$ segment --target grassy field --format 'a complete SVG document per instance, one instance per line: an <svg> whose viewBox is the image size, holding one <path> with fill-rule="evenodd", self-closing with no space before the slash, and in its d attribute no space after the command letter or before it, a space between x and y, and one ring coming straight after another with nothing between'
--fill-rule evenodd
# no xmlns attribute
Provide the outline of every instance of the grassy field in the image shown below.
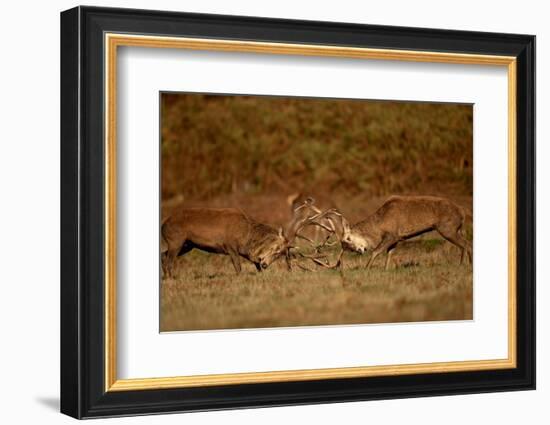
<svg viewBox="0 0 550 425"><path fill-rule="evenodd" d="M343 273L335 270L303 271L295 268L291 273L286 270L283 261L279 261L262 273L257 273L251 264L247 264L240 275L235 274L228 257L194 251L180 258L178 264L178 278L163 280L161 291L161 331L246 328L371 323L472 319L472 265L458 265L459 255L458 249L441 240L429 237L404 243L397 248L394 255L395 265L389 270L383 270L384 258L378 258L371 270L364 269L367 257L346 252Z"/></svg>
<svg viewBox="0 0 550 425"><path fill-rule="evenodd" d="M257 96L226 96L166 93L162 95L161 172L162 213L163 220L179 208L193 206L239 208L258 221L274 226L286 226L291 218L287 196L300 191L329 197L349 221L355 223L371 214L391 195L431 195L448 197L471 213L473 194L473 110L471 105L433 103L313 99ZM365 270L366 257L346 252L344 272L325 270L307 272L297 269L289 273L281 260L259 274L251 264L244 264L243 272L237 277L228 257L194 251L177 260L177 279L163 280L161 292L161 330L166 331L443 320L472 319L472 266L458 266L459 250L432 233L398 246L394 255L396 266L388 271L383 270L384 256L378 258L373 269ZM469 218L464 235L472 241L472 226Z"/></svg>

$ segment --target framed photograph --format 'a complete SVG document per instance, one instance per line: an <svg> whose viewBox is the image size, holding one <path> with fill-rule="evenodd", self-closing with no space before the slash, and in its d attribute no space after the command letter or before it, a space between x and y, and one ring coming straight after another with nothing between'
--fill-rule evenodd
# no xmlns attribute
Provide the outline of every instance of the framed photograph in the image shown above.
<svg viewBox="0 0 550 425"><path fill-rule="evenodd" d="M61 257L61 412L81 418L535 389L535 174L534 130L535 36L119 9L79 7L61 13Z"/></svg>

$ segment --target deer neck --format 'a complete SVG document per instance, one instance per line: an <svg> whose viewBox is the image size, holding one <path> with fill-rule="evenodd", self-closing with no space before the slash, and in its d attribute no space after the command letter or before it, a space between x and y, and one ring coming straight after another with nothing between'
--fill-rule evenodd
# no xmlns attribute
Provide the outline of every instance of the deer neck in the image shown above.
<svg viewBox="0 0 550 425"><path fill-rule="evenodd" d="M356 224L352 228L352 233L356 233L366 240L371 248L376 246L379 242L380 236L380 230L376 225L374 216L371 216L366 219Z"/></svg>
<svg viewBox="0 0 550 425"><path fill-rule="evenodd" d="M243 242L242 250L243 252L241 254L251 261L255 261L268 236L272 234L277 232L265 225L258 223L251 223L248 232L247 236Z"/></svg>

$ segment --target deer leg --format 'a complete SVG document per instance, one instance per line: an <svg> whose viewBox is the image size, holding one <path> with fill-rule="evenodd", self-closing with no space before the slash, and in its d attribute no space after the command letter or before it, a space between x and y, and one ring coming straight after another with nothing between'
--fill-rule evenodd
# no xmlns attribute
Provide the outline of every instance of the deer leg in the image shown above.
<svg viewBox="0 0 550 425"><path fill-rule="evenodd" d="M373 251L367 262L366 267L368 269L370 269L372 264L379 253L375 251Z"/></svg>
<svg viewBox="0 0 550 425"><path fill-rule="evenodd" d="M240 274L241 270L241 266L238 254L237 253L234 249L228 249L228 253L231 259L233 265L237 274ZM258 265L256 265L257 270L258 269Z"/></svg>
<svg viewBox="0 0 550 425"><path fill-rule="evenodd" d="M460 227L456 228L445 226L441 226L437 228L437 230L441 236L451 243L458 247L461 251L461 255L460 264L462 264L464 259L464 254L466 253L471 264L472 261L470 243L459 233Z"/></svg>
<svg viewBox="0 0 550 425"><path fill-rule="evenodd" d="M167 251L164 255L163 260L163 270L165 270L167 279L168 278L173 278L174 276L174 268L175 258L176 258L178 254L178 250L176 249L172 249Z"/></svg>
<svg viewBox="0 0 550 425"><path fill-rule="evenodd" d="M463 235L461 231L462 230L462 226L457 233L464 242L466 246L465 250L470 264L473 264L472 255L472 243L463 237Z"/></svg>
<svg viewBox="0 0 550 425"><path fill-rule="evenodd" d="M385 266L385 270L388 270L391 260L391 258L396 246L396 244L395 244L388 248L387 253L386 261Z"/></svg>
<svg viewBox="0 0 550 425"><path fill-rule="evenodd" d="M160 256L161 265L162 273L162 277L168 277L167 273L168 273L166 264L166 260L167 252L162 252Z"/></svg>
<svg viewBox="0 0 550 425"><path fill-rule="evenodd" d="M386 234L378 245L374 250L370 258L367 263L366 267L370 269L374 261L378 255L388 250L394 245L398 242L392 235Z"/></svg>
<svg viewBox="0 0 550 425"><path fill-rule="evenodd" d="M465 244L465 247L462 254L462 257L464 256L464 251L467 255L467 259L468 257L469 264L471 264L473 263L472 256L472 250L471 243L465 239L461 236L460 236L463 240ZM462 258L461 259L461 265L462 263Z"/></svg>
<svg viewBox="0 0 550 425"><path fill-rule="evenodd" d="M193 249L193 246L186 242L184 242L181 246L174 249L170 249L164 253L163 261L164 259L163 267L163 271L165 271L167 277L171 278L175 278L174 270L177 257L181 256L187 253Z"/></svg>

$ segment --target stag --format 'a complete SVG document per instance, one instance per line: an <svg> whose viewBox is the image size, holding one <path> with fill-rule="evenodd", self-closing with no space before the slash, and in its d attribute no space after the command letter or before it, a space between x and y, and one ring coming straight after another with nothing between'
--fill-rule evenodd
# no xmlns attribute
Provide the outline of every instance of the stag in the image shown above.
<svg viewBox="0 0 550 425"><path fill-rule="evenodd" d="M167 276L173 276L173 267L176 257L181 256L196 248L211 253L229 255L237 275L241 270L240 256L253 263L258 271L265 269L288 250L288 242L283 235L283 231L255 221L239 210L231 208L183 208L166 220L161 226L161 249L163 273Z"/></svg>
<svg viewBox="0 0 550 425"><path fill-rule="evenodd" d="M440 197L424 196L392 196L372 215L352 226L342 217L342 233L341 242L344 249L354 251L362 254L369 249L373 251L366 265L369 268L380 253L387 253L385 268L389 267L392 254L397 244L402 241L433 230L437 231L442 237L459 248L461 252L460 264L462 264L466 253L471 264L472 260L472 252L471 243L463 237L462 232L466 214L462 208L448 199Z"/></svg>

